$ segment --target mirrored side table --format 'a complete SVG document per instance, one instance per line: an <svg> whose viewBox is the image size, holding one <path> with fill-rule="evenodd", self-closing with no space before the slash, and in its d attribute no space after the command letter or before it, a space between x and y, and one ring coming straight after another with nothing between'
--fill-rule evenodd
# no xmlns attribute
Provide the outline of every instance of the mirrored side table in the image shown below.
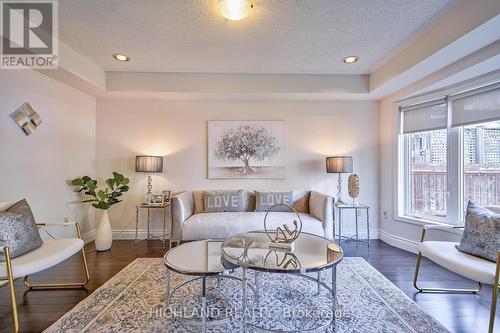
<svg viewBox="0 0 500 333"><path fill-rule="evenodd" d="M147 239L149 242L150 238L159 239L161 236L162 242L162 246L165 250L165 242L167 234L166 227L170 220L169 215L170 217L170 202L160 204L150 204L146 203L140 204L136 206L136 217L135 240L135 247L137 250L138 241L139 241L138 237L139 217L141 209L147 209ZM152 235L150 232L150 224L151 210L153 209L162 209L162 222L163 228L162 235L158 236ZM171 227L169 227L169 234L171 231Z"/></svg>
<svg viewBox="0 0 500 333"><path fill-rule="evenodd" d="M368 242L368 247L370 244L369 239L370 241L369 211L370 207L367 205L359 203L358 204L346 203L336 203L335 206L338 212L338 243L340 243L347 240L352 239L358 242ZM345 210L354 210L355 216L355 234L350 236L346 236L342 235L343 211ZM359 230L358 211L361 210L366 210L366 221L367 239L365 240L359 239ZM335 239L335 221L333 233Z"/></svg>

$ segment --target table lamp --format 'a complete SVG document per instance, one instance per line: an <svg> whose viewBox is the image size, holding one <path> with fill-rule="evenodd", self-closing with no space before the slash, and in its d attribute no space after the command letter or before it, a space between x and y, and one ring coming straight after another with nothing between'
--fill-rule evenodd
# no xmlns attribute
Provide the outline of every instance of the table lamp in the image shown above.
<svg viewBox="0 0 500 333"><path fill-rule="evenodd" d="M344 203L342 199L342 182L341 173L352 173L353 167L353 163L352 156L348 155L343 155L337 156L326 157L326 173L339 173L338 183L337 190L338 188L337 199L337 203Z"/></svg>
<svg viewBox="0 0 500 333"><path fill-rule="evenodd" d="M155 156L139 155L141 156L136 156L135 169L136 172L140 172L147 173L148 175L147 195L149 196L151 194L152 186L152 180L151 173L159 173L163 172L163 156Z"/></svg>

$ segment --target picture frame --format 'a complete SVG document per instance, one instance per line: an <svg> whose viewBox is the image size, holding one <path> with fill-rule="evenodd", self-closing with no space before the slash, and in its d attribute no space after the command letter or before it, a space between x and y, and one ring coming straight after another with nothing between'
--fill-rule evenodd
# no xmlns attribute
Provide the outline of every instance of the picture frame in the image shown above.
<svg viewBox="0 0 500 333"><path fill-rule="evenodd" d="M160 205L165 203L164 198L164 194L150 194L148 200L148 204L153 205Z"/></svg>
<svg viewBox="0 0 500 333"><path fill-rule="evenodd" d="M286 179L286 129L285 122L281 120L259 121L234 120L208 121L208 179Z"/></svg>

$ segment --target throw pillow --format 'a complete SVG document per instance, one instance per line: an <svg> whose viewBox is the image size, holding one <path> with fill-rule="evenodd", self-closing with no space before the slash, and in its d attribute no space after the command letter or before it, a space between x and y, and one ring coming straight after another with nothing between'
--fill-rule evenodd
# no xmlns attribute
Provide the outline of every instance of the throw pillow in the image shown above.
<svg viewBox="0 0 500 333"><path fill-rule="evenodd" d="M255 191L256 195L256 207L255 211L260 212L267 211L273 206L279 204L283 204L292 205L292 191L282 192L263 192ZM274 207L273 211L280 212L288 212L292 211L287 207L283 206L279 206L275 208Z"/></svg>
<svg viewBox="0 0 500 333"><path fill-rule="evenodd" d="M0 212L0 247L9 246L12 258L22 255L41 246L43 244L31 210L27 202L23 199L12 206L6 212ZM0 261L5 261L5 256L2 252L0 256Z"/></svg>
<svg viewBox="0 0 500 333"><path fill-rule="evenodd" d="M456 246L459 251L495 262L497 258L497 254L500 249L500 214L497 214L483 207L477 205L470 201L469 200L465 222L465 227L460 244Z"/></svg>
<svg viewBox="0 0 500 333"><path fill-rule="evenodd" d="M193 195L195 210L194 214L202 213L205 211L204 202L204 191L193 191Z"/></svg>
<svg viewBox="0 0 500 333"><path fill-rule="evenodd" d="M242 194L242 190L237 191L204 191L204 200L205 212L238 212L243 211Z"/></svg>

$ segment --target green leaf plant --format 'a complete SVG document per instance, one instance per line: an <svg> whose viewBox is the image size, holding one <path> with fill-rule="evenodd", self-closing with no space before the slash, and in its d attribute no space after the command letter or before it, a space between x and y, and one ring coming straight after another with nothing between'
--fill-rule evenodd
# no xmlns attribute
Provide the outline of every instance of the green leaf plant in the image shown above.
<svg viewBox="0 0 500 333"><path fill-rule="evenodd" d="M123 193L129 191L129 179L125 177L121 174L113 171L113 178L109 178L105 182L108 187L103 190L97 188L97 181L88 176L84 176L80 178L76 178L71 181L71 184L78 187L77 192L82 192L91 198L81 201L84 203L91 202L93 207L103 210L106 210L115 204L121 202L120 197L122 197Z"/></svg>

